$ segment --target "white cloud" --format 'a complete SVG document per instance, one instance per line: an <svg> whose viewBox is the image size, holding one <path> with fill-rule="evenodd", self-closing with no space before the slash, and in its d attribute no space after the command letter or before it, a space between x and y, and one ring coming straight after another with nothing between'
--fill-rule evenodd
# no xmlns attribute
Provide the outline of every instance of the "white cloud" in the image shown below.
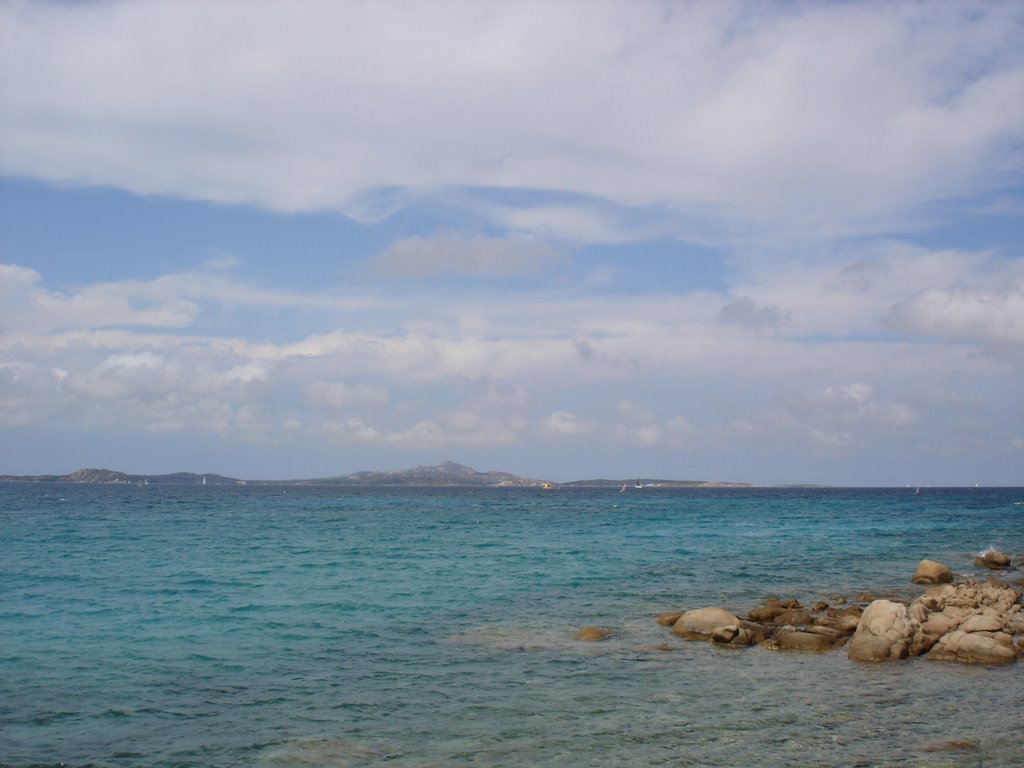
<svg viewBox="0 0 1024 768"><path fill-rule="evenodd" d="M984 4L716 2L665 5L657 2L442 3L172 3L148 0L130 3L5 3L0 11L5 32L0 64L4 173L216 201L254 203L279 210L362 209L375 189L412 190L414 194L461 187L567 191L631 207L654 207L681 214L678 225L729 235L821 236L887 230L931 203L998 188L1020 170L1024 119L1024 15L1018 2ZM616 225L586 213L586 203L504 212L524 228L582 238L615 239Z"/></svg>
<svg viewBox="0 0 1024 768"><path fill-rule="evenodd" d="M540 428L543 433L559 436L573 437L587 434L592 431L593 425L581 419L574 413L559 409L543 419L540 423Z"/></svg>
<svg viewBox="0 0 1024 768"><path fill-rule="evenodd" d="M992 446L1010 446L1019 437L1008 425L1020 423L1019 372L1012 356L986 355L977 343L899 335L887 312L931 284L951 291L961 282L993 292L1014 265L990 255L915 250L897 255L871 247L829 265L766 274L750 270L732 295L704 294L599 295L535 285L530 291L482 293L445 291L411 300L403 293L367 302L365 311L337 313L336 306L353 306L346 295L282 293L250 286L217 304L213 294L195 300L198 314L189 333L140 325L63 328L19 322L0 339L0 423L9 428L47 427L199 435L245 445L276 441L311 451L323 443L405 455L465 445L477 452L508 450L539 459L567 439L585 437L587 453L666 466L672 456L685 454L687 471L720 476L735 461L766 463L789 455L795 468L818 457L869 455L901 446L907 454L963 456L964 445L984 446L984 434L992 435ZM217 320L235 329L252 309L308 306L325 332L310 333L302 326L274 341L216 334ZM722 305L747 296L756 308L774 306L791 313L791 322L768 335L719 322ZM190 299L193 282L181 275L104 285L109 293L164 290L163 300ZM12 267L7 284L51 294L39 274ZM37 309L23 303L15 321ZM525 473L546 477L545 464ZM65 300L76 305L77 291L67 291ZM781 464L778 478L794 479Z"/></svg>
<svg viewBox="0 0 1024 768"><path fill-rule="evenodd" d="M893 307L890 321L898 328L921 336L944 339L977 341L994 344L1024 345L1024 279L1014 284L996 289L962 286L948 289L930 288L916 293Z"/></svg>
<svg viewBox="0 0 1024 768"><path fill-rule="evenodd" d="M316 381L306 386L306 398L315 406L336 409L345 409L357 406L382 406L388 402L388 393L386 388L363 384L349 385L343 382L334 382Z"/></svg>

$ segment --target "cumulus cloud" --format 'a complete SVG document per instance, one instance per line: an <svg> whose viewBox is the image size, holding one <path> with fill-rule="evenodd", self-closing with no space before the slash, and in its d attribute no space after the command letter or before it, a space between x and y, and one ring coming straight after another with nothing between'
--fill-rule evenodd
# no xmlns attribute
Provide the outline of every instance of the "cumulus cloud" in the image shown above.
<svg viewBox="0 0 1024 768"><path fill-rule="evenodd" d="M0 10L5 31L0 72L4 109L0 129L5 173L213 201L253 203L284 211L331 209L361 211L377 190L516 189L565 191L634 208L659 207L682 214L677 223L726 236L749 234L814 237L887 230L895 219L923 213L928 203L998 188L1020 169L1024 119L1024 13L1014 1L979 4L718 2L677 4L622 2L356 3L173 3L146 0L130 3L4 3ZM520 211L517 227L586 238L615 239L608 222L555 205Z"/></svg>
<svg viewBox="0 0 1024 768"><path fill-rule="evenodd" d="M904 404L876 400L874 387L864 382L853 382L847 384L828 387L806 393L799 409L801 413L815 415L825 415L831 420L848 422L868 419L895 426L908 426L916 420L913 410Z"/></svg>
<svg viewBox="0 0 1024 768"><path fill-rule="evenodd" d="M1013 266L992 256L915 251L898 257L864 253L816 270L784 270L762 279L752 272L732 296L709 294L594 295L536 286L527 291L487 294L444 292L433 300L411 302L404 294L372 301L356 312L347 295L295 294L250 286L217 305L215 296L193 297L194 280L165 276L143 283L124 281L125 292L164 290L163 300L191 299L199 312L188 332L134 323L126 314L123 326L57 327L20 322L0 338L0 422L7 428L113 429L210 436L246 444L265 441L411 452L466 445L477 451L525 449L532 456L579 436L608 456L644 458L646 466L661 466L679 452L710 476L736 457L831 456L901 445L926 453L950 442L948 435L993 434L993 445L1009 445L1019 437L1006 428L1019 414L1019 371L1005 358L978 354L981 348L964 340L949 344L882 324L887 309L932 283L950 289L964 277L992 292ZM276 340L246 339L219 330L242 327L252 308L301 306L323 331L291 326ZM723 303L747 297L758 307L793 306L791 322L770 335L740 333L720 322ZM7 275L22 294L53 293L41 275L15 267ZM831 302L804 295L825 284ZM13 316L36 311L25 303ZM61 295L74 304L76 290Z"/></svg>
<svg viewBox="0 0 1024 768"><path fill-rule="evenodd" d="M948 289L931 288L918 292L893 306L889 319L891 323L902 330L921 336L951 340L966 340L999 345L1024 345L1024 279L1014 284L995 289L963 286Z"/></svg>

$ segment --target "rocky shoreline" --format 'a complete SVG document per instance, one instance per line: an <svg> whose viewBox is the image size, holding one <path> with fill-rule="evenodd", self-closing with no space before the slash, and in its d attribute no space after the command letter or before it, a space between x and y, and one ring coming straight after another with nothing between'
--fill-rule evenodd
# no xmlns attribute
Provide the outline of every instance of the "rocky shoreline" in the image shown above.
<svg viewBox="0 0 1024 768"><path fill-rule="evenodd" d="M946 565L932 560L922 560L914 573L913 583L925 586L924 593L909 603L862 594L848 599L840 597L808 607L793 599L766 599L744 617L716 605L662 613L656 620L677 638L737 648L755 645L771 650L824 652L846 647L849 659L865 662L890 661L922 656L930 660L978 664L1009 664L1024 656L1024 613L1021 602L1024 591L1024 578L1011 584L992 576L983 581L969 577L958 580ZM1011 558L998 550L989 550L976 557L975 566L1001 572L1015 571ZM607 638L613 633L601 627L585 627L576 634L576 640L595 642Z"/></svg>

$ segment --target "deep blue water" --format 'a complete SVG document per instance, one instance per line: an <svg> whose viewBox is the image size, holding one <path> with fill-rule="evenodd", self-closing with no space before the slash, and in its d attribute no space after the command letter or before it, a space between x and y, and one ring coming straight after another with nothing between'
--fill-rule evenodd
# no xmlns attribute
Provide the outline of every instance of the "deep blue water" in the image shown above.
<svg viewBox="0 0 1024 768"><path fill-rule="evenodd" d="M0 485L0 766L642 766L646 765L1009 766L1024 763L1024 666L972 667L916 660L890 665L851 664L842 651L820 655L725 649L677 640L654 621L658 612L718 604L743 613L770 595L811 601L866 592L908 598L920 592L909 582L917 562L928 556L970 575L974 553L991 545L1024 555L1024 489L936 490L782 489L598 492L570 491L357 491L270 487ZM595 624L614 629L614 638L596 645L573 641L577 628ZM970 742L969 749L941 749L949 741Z"/></svg>

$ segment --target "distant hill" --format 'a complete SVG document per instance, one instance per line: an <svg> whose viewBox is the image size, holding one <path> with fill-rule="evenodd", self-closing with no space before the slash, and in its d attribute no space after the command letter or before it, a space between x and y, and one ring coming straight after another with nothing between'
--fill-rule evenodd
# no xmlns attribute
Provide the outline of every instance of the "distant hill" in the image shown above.
<svg viewBox="0 0 1024 768"><path fill-rule="evenodd" d="M167 475L135 475L124 472L116 472L111 469L90 469L78 469L66 475L0 475L0 482L78 482L90 484L105 484L120 485L137 484L160 485L235 485L244 484L247 481L215 474L206 474L200 475L193 472L177 472Z"/></svg>
<svg viewBox="0 0 1024 768"><path fill-rule="evenodd" d="M0 482L33 483L60 482L86 484L201 485L278 484L293 485L391 487L537 487L545 485L544 481L502 472L480 472L470 467L449 461L433 466L419 466L413 469L387 472L363 471L343 476L279 481L247 481L211 473L201 474L183 472L163 475L130 474L106 469L84 468L65 475L0 476Z"/></svg>
<svg viewBox="0 0 1024 768"><path fill-rule="evenodd" d="M63 475L13 476L7 475L0 476L0 482L40 483L45 482L61 482L87 484L141 484L164 485L228 485L245 484L246 481L215 474L199 474L183 472L161 475L152 475L130 474L106 469L85 468Z"/></svg>
<svg viewBox="0 0 1024 768"><path fill-rule="evenodd" d="M597 479L557 483L496 471L480 472L468 466L446 460L440 464L395 471L362 471L340 476L279 481L243 480L212 473L202 474L183 472L160 475L131 474L104 469L84 468L65 475L0 476L0 482L29 483L59 482L89 484L179 485L289 485L343 487L392 487L511 488L516 487L575 488L609 488L633 490L648 488L680 488L749 487L749 484L711 481L687 481L637 478L625 480Z"/></svg>
<svg viewBox="0 0 1024 768"><path fill-rule="evenodd" d="M440 464L429 466L418 466L412 469L395 471L361 471L344 476L290 481L291 483L307 485L381 486L432 487L533 487L546 485L545 481L497 471L480 472L470 467L450 461L446 461Z"/></svg>

